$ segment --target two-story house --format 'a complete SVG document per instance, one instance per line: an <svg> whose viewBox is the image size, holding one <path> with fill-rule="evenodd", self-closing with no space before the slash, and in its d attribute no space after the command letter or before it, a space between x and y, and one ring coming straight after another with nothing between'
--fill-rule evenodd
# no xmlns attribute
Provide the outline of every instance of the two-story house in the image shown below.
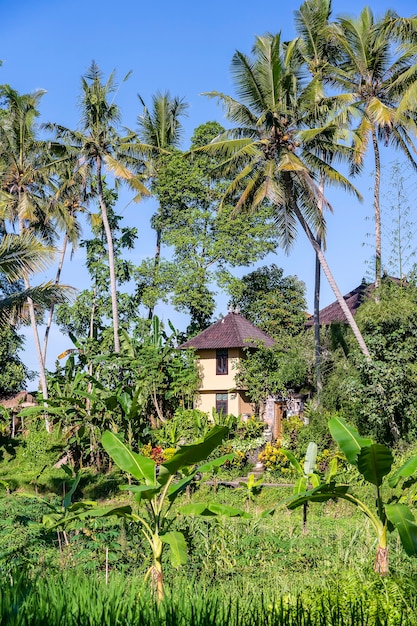
<svg viewBox="0 0 417 626"><path fill-rule="evenodd" d="M267 334L258 328L237 312L229 312L226 316L215 323L190 340L181 345L179 349L194 348L200 364L202 377L199 391L195 406L201 410L210 414L213 408L218 412L237 415L253 414L254 409L253 405L248 399L244 389L237 387L235 377L239 360L245 357L245 348L256 348L261 341L267 346L272 346L274 342Z"/></svg>

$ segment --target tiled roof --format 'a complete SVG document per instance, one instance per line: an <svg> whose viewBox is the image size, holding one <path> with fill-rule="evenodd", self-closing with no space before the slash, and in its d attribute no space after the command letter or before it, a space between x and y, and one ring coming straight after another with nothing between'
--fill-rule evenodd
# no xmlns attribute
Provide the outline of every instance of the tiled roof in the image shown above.
<svg viewBox="0 0 417 626"><path fill-rule="evenodd" d="M260 341L270 348L274 343L273 339L238 313L230 312L223 318L212 325L190 340L179 346L182 349L190 348L201 349L210 349L233 348L256 347Z"/></svg>
<svg viewBox="0 0 417 626"><path fill-rule="evenodd" d="M375 283L367 283L363 280L359 286L344 296L344 300L345 300L351 313L355 315L358 308L370 295L375 290ZM320 311L320 325L329 325L332 323L337 322L346 323L346 318L338 302L336 301L321 310ZM403 280L385 274L380 281L390 281L399 284L403 284ZM310 315L305 325L310 328L314 323L314 316Z"/></svg>
<svg viewBox="0 0 417 626"><path fill-rule="evenodd" d="M336 301L320 310L320 325L328 325L332 323L339 322L346 323L346 318L344 313L338 302ZM344 300L345 300L351 313L355 315L357 309L363 302L373 285L368 285L363 282L362 284L344 296ZM314 316L310 316L306 324L309 327L314 324Z"/></svg>

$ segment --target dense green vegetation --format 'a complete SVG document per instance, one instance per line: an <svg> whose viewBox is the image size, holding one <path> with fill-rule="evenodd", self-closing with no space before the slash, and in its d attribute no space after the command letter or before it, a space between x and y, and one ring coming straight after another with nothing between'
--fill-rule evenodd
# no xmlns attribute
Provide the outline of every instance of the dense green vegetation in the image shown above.
<svg viewBox="0 0 417 626"><path fill-rule="evenodd" d="M380 147L390 145L415 168L417 64L416 17L400 17L392 11L377 19L368 7L356 18L332 17L330 0L306 0L295 13L296 38L288 42L283 33L257 36L250 55L236 50L231 62L235 97L215 91L205 94L223 104L229 128L210 121L196 128L188 146L182 145L182 119L189 106L180 97L158 92L149 108L141 97L136 130L123 127L114 72L106 80L94 62L81 79L80 126L70 130L55 120L40 127L36 124L43 93L20 94L8 85L0 85L0 395L5 398L22 389L31 376L19 359L20 326L30 324L35 342L40 380L37 406L2 408L0 427L0 622L6 624L254 624L417 625L416 580L417 525L415 521L417 404L417 282L409 233L403 234L409 211L399 167L392 172L392 249L384 249L381 238L381 182L386 174L381 166ZM229 295L231 304L276 340L272 347L250 348L236 370L236 378L254 405L253 417L204 413L193 407L202 374L192 352L177 347L211 323L218 289ZM335 283L325 257L327 190L331 184L359 197L355 185L370 147L374 159L375 273L354 318ZM289 253L299 226L317 255L314 330L306 328L305 285L275 265L252 267L280 247ZM125 227L118 189L125 183L136 201L152 195L158 203L151 222L156 237L154 255L135 264L128 253L141 245L138 229ZM267 395L290 402L296 392L307 399L302 416L283 416L282 438L273 442L261 417ZM80 293L59 283L68 248L82 247L91 284ZM349 323L319 327L320 264ZM60 356L54 371L46 371L47 340L54 322L68 338L68 349ZM161 322L156 312L161 301L189 316L185 333ZM34 277L56 258L61 250L55 281L33 286ZM383 255L400 270L396 279L383 275ZM47 322L43 346L39 330Z"/></svg>

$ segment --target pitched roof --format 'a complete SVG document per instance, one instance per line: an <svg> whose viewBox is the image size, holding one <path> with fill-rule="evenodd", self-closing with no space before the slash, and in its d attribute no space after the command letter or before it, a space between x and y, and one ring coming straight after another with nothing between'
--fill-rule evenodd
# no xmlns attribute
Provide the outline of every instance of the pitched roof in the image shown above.
<svg viewBox="0 0 417 626"><path fill-rule="evenodd" d="M344 298L352 315L354 315L361 304L371 295L375 288L375 283L366 283L364 279L359 286L344 296ZM319 314L320 318L320 325L329 325L336 322L346 323L347 321L345 316L338 302L336 301L321 310ZM405 279L401 279L384 274L381 279L381 283L387 281L402 285L406 283ZM314 317L312 314L305 323L308 328L314 325Z"/></svg>
<svg viewBox="0 0 417 626"><path fill-rule="evenodd" d="M344 296L344 299L352 315L355 315L357 309L363 302L371 289L372 289L373 285L369 285L363 282L357 287ZM336 301L320 310L319 314L320 320L320 325L328 325L337 322L346 323L346 318L344 313L338 302ZM314 317L312 314L306 322L306 326L309 327L314 324Z"/></svg>
<svg viewBox="0 0 417 626"><path fill-rule="evenodd" d="M219 320L193 338L178 347L184 349L188 348L203 349L237 348L250 347L256 347L260 341L270 348L274 343L273 339L263 331L258 328L238 313L233 312L229 312L225 317Z"/></svg>

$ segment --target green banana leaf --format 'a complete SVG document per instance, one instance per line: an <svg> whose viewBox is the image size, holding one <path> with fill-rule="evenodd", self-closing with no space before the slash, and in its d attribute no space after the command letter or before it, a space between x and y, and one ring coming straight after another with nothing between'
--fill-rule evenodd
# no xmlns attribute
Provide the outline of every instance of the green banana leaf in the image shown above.
<svg viewBox="0 0 417 626"><path fill-rule="evenodd" d="M235 457L235 453L230 453L206 463L198 467L189 475L185 477L179 481L171 485L168 491L168 499L171 501L175 500L176 496L189 484L194 480L195 476L199 473L203 474L209 471L215 467L221 466L225 461L233 459Z"/></svg>
<svg viewBox="0 0 417 626"><path fill-rule="evenodd" d="M305 457L304 466L304 474L308 476L313 473L316 465L317 454L318 450L316 442L309 442L306 453Z"/></svg>
<svg viewBox="0 0 417 626"><path fill-rule="evenodd" d="M196 471L202 473L206 473L210 471L214 468L223 465L226 461L234 459L236 454L233 452L207 462L202 465L200 465Z"/></svg>
<svg viewBox="0 0 417 626"><path fill-rule="evenodd" d="M239 517L250 518L251 515L239 509L225 505L211 503L207 504L203 503L191 503L180 507L179 512L184 515L216 516Z"/></svg>
<svg viewBox="0 0 417 626"><path fill-rule="evenodd" d="M181 446L179 448L171 459L160 466L160 471L158 479L160 483L165 484L170 476L175 474L182 468L202 462L209 456L214 449L218 447L229 432L229 428L222 426L214 426L204 438L201 442L193 444Z"/></svg>
<svg viewBox="0 0 417 626"><path fill-rule="evenodd" d="M283 502L290 510L297 508L307 502L324 502L331 499L336 499L345 495L349 489L349 485L337 485L333 482L328 484L323 484L313 489L298 495L297 494L292 496Z"/></svg>
<svg viewBox="0 0 417 626"><path fill-rule="evenodd" d="M184 536L181 532L175 531L171 531L159 536L162 542L170 546L170 558L172 566L176 568L187 562L187 548Z"/></svg>
<svg viewBox="0 0 417 626"><path fill-rule="evenodd" d="M307 491L307 488L308 480L307 476L300 476L295 483L294 486L293 495L298 495Z"/></svg>
<svg viewBox="0 0 417 626"><path fill-rule="evenodd" d="M122 470L130 474L139 481L145 480L146 484L154 486L156 482L155 469L156 465L153 460L135 453L128 447L112 432L106 430L102 437L102 443L105 450L118 466Z"/></svg>
<svg viewBox="0 0 417 626"><path fill-rule="evenodd" d="M407 460L397 471L396 470L393 474L388 480L388 483L391 488L395 488L400 480L403 478L407 478L413 475L417 468L417 455Z"/></svg>
<svg viewBox="0 0 417 626"><path fill-rule="evenodd" d="M356 466L357 457L361 449L372 444L372 440L368 438L364 438L360 436L356 429L350 426L341 418L334 417L329 420L329 427L332 437L336 441L350 463Z"/></svg>
<svg viewBox="0 0 417 626"><path fill-rule="evenodd" d="M394 503L396 504L387 504L385 507L385 511L388 519L398 530L403 547L408 556L417 556L417 526L413 515L409 507L403 504Z"/></svg>
<svg viewBox="0 0 417 626"><path fill-rule="evenodd" d="M382 444L373 444L362 448L357 457L357 466L359 471L367 481L377 486L382 484L383 477L389 474L391 470L393 462L393 456L391 450L386 446Z"/></svg>
<svg viewBox="0 0 417 626"><path fill-rule="evenodd" d="M139 503L143 498L149 501L161 490L162 486L157 483L155 486L143 485L124 485L120 486L120 490L130 491L136 494L136 499Z"/></svg>
<svg viewBox="0 0 417 626"><path fill-rule="evenodd" d="M291 451L284 449L282 449L282 451L288 460L298 473L298 474L302 475L303 474L303 470L300 463L299 462Z"/></svg>

